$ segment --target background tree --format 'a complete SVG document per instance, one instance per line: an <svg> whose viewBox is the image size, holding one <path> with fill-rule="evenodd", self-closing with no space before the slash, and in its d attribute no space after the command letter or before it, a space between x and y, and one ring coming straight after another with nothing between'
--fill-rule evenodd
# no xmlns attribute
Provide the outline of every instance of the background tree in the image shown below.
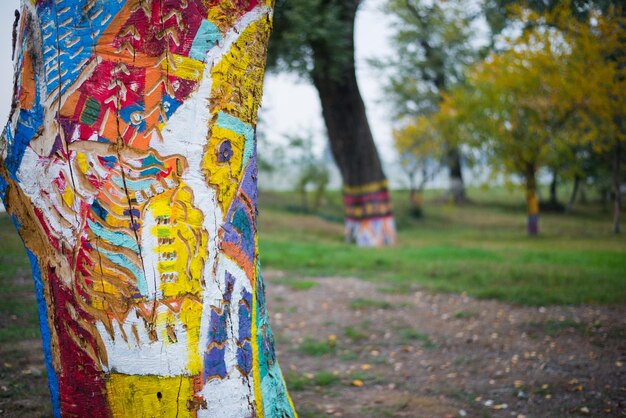
<svg viewBox="0 0 626 418"><path fill-rule="evenodd" d="M440 139L441 133L429 118L425 116L419 116L404 127L393 131L394 144L400 155L400 163L409 178L409 201L411 216L418 217L422 216L423 191L427 183L433 180L441 166L441 161L444 157Z"/></svg>
<svg viewBox="0 0 626 418"><path fill-rule="evenodd" d="M292 71L310 80L318 91L322 107L322 112L334 158L343 179L346 232L346 239L359 245L370 246L386 245L395 242L395 229L387 183L368 122L363 101L358 87L356 75L354 41L354 23L361 0L284 0L277 3L275 18L275 30L270 45L269 64L280 70Z"/></svg>
<svg viewBox="0 0 626 418"><path fill-rule="evenodd" d="M24 242L32 267L54 416L133 416L295 417L275 355L260 273L257 240L255 132L273 1L211 2L188 0L157 2L138 0L116 1L60 0L50 2L23 1L16 42L14 92L10 118L0 140L0 195Z"/></svg>
<svg viewBox="0 0 626 418"><path fill-rule="evenodd" d="M522 176L526 186L529 217L528 229L530 234L537 233L538 206L536 193L537 185L536 174L539 169L575 156L571 147L590 145L596 151L613 147L621 141L620 126L623 98L623 80L618 63L606 59L606 51L617 51L623 31L618 24L599 15L595 15L587 21L582 21L573 14L567 3L549 13L539 14L523 8L517 10L518 19L527 27L519 37L509 40L509 49L498 54L493 54L470 71L466 87L456 89L444 107L443 117L455 119L464 125L465 142L487 154L491 166L494 170Z"/></svg>
<svg viewBox="0 0 626 418"><path fill-rule="evenodd" d="M386 11L390 12L394 19L395 32L391 39L395 48L393 56L373 61L376 65L382 64L388 78L386 82L386 92L393 107L392 113L402 126L402 120L437 112L444 93L454 85L463 82L465 68L479 57L480 53L474 25L480 11L477 4L470 4L466 1L433 2L413 0L390 0L386 5ZM460 202L466 199L462 168L462 157L454 139L439 135L440 146L445 152L445 162L449 170L450 182L450 193L454 201Z"/></svg>

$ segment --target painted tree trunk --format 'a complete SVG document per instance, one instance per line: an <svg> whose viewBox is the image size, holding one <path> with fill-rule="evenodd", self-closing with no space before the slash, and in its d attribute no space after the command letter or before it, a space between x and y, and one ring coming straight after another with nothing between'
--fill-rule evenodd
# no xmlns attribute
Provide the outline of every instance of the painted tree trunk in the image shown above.
<svg viewBox="0 0 626 418"><path fill-rule="evenodd" d="M528 216L527 223L527 231L529 236L536 236L539 232L539 201L537 193L535 171L533 170L526 174L526 193L527 215Z"/></svg>
<svg viewBox="0 0 626 418"><path fill-rule="evenodd" d="M267 42L271 26L272 0L23 0L17 35L15 89L11 115L1 143L0 194L23 239L32 265L54 414L58 416L129 417L147 416L276 417L296 416L275 357L265 304L257 245L256 116L261 94Z"/></svg>
<svg viewBox="0 0 626 418"><path fill-rule="evenodd" d="M333 155L342 176L344 187L343 191L346 241L362 246L382 246L394 244L396 239L395 227L388 185L368 122L364 104L357 82L354 58L354 23L358 2L345 2L342 6L342 20L349 29L341 33L345 38L345 56L341 57L341 63L328 61L335 59L337 54L328 50L326 45L314 45L315 67L313 81L321 100L323 116L327 130Z"/></svg>

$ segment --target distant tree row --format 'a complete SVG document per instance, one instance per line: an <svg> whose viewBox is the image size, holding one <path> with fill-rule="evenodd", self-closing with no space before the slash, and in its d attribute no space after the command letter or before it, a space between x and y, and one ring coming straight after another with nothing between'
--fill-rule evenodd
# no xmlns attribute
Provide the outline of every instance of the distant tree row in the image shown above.
<svg viewBox="0 0 626 418"><path fill-rule="evenodd" d="M528 213L528 233L533 235L538 233L539 204L537 194L538 172L544 168L553 173L552 204L556 199L556 175L575 184L569 208L581 183L595 182L600 187L611 184L614 201L613 231L618 233L620 228L622 166L626 136L626 22L623 9L610 2L561 1L542 2L487 1L472 8L464 1L433 2L404 0L390 0L388 8L397 15L398 27L394 39L400 53L387 64L393 70L388 85L396 109L397 123L394 133L395 142L405 169L410 175L420 173L422 181L411 195L419 195L419 189L443 161L450 165L450 150L463 150L463 162L487 165L492 174L520 178L525 185ZM482 36L483 44L477 47L476 27L481 19L489 24L490 33Z"/></svg>
<svg viewBox="0 0 626 418"><path fill-rule="evenodd" d="M556 178L574 183L569 209L582 182L612 189L614 200L614 231L619 233L624 132L625 33L624 10L619 1L597 0L386 0L385 10L393 19L392 55L371 60L384 76L386 93L395 121L394 136L401 163L411 180L411 199L414 213L420 213L421 189L444 167L450 175L449 199L461 203L467 200L463 175L463 165L485 165L492 174L521 179L526 186L529 234L538 234L539 203L537 196L538 172L547 169L552 173L551 202L556 206ZM350 213L366 213L378 198L372 218L391 216L385 177L375 146L356 79L354 48L354 23L362 0L277 0L274 35L270 43L269 66L276 70L293 72L310 81L318 90L332 154L343 179L347 227ZM389 228L372 228L364 217L364 229L385 231ZM378 242L392 242L388 237L379 237Z"/></svg>

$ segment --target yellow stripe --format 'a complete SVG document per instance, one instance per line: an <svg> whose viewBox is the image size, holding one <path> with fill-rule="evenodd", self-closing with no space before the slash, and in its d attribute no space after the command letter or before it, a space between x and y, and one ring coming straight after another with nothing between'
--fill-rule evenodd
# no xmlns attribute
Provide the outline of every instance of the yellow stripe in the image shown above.
<svg viewBox="0 0 626 418"><path fill-rule="evenodd" d="M355 186L347 186L347 185L343 187L343 192L347 194L357 194L372 193L380 191L388 187L388 181L386 180L376 182L368 183L363 185Z"/></svg>
<svg viewBox="0 0 626 418"><path fill-rule="evenodd" d="M168 60L164 60L161 65L163 70L168 72L173 75L188 80L198 81L202 76L205 66L203 62L192 59L188 57L176 54L171 55L174 67L169 65Z"/></svg>
<svg viewBox="0 0 626 418"><path fill-rule="evenodd" d="M254 394L257 412L256 410L257 417L262 418L264 417L264 413L262 400L261 381L259 365L259 351L257 333L257 301L258 269L258 265L256 262L254 268L255 269L254 274L255 279L253 285L252 312L252 328L251 332L253 357L253 366ZM255 247L258 248L258 236L255 236Z"/></svg>

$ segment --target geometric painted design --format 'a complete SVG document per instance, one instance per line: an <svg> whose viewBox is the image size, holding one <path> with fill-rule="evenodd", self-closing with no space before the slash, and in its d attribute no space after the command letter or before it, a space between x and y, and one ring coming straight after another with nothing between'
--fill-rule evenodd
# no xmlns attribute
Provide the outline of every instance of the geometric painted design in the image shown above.
<svg viewBox="0 0 626 418"><path fill-rule="evenodd" d="M267 0L208 1L202 0L36 0L23 2L16 53L15 104L0 144L0 196L16 222L31 258L54 413L58 416L160 416L165 415L229 417L258 416L296 416L275 357L260 271L257 240L256 127L273 1Z"/></svg>

